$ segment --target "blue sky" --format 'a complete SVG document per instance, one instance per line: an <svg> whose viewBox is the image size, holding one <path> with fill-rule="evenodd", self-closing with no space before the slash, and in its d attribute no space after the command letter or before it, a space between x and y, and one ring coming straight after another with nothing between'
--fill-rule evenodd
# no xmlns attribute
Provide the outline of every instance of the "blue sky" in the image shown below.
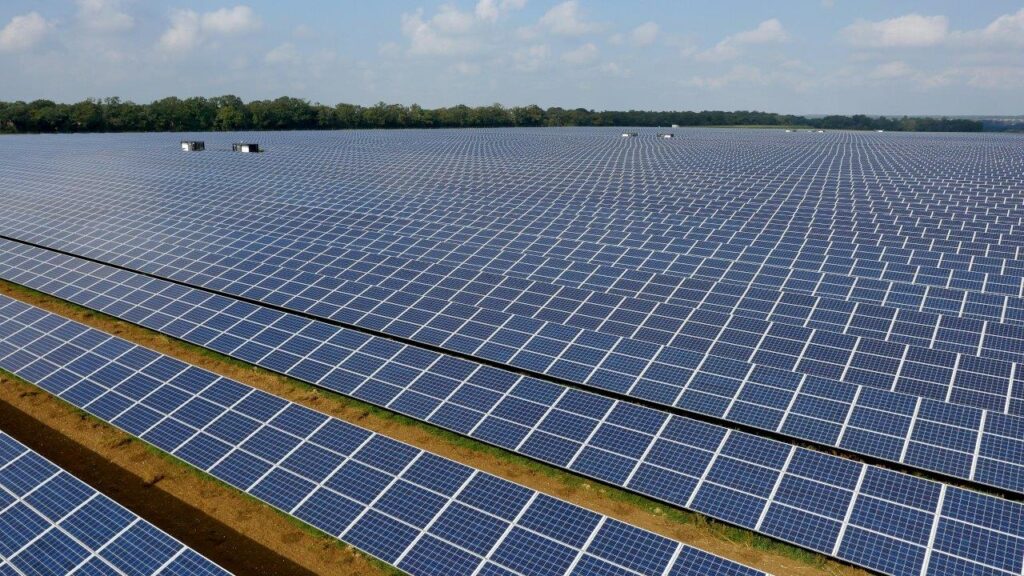
<svg viewBox="0 0 1024 576"><path fill-rule="evenodd" d="M501 103L605 109L755 109L791 113L946 114L1024 114L1024 1L887 1L821 0L684 2L652 0L598 0L283 1L5 0L0 7L0 100L47 98L63 101L115 95L142 102L165 96L237 94L247 100L289 95L327 103L369 104L382 101L428 106Z"/></svg>

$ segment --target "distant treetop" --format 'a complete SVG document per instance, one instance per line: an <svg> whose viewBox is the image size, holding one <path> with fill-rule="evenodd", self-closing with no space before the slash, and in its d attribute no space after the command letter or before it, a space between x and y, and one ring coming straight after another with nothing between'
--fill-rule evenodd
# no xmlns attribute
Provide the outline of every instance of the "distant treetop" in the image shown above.
<svg viewBox="0 0 1024 576"><path fill-rule="evenodd" d="M584 109L542 108L536 105L505 107L499 104L476 107L462 105L432 109L381 102L369 107L342 103L330 106L290 97L244 102L237 96L227 95L212 98L196 97L184 99L169 97L144 105L116 98L88 99L70 105L47 100L0 102L0 133L35 133L270 130L385 128L519 127L558 126L786 126L829 129L975 132L984 130L982 122L973 120L921 117L886 118L861 115L846 116L834 115L814 118L753 111L596 111Z"/></svg>

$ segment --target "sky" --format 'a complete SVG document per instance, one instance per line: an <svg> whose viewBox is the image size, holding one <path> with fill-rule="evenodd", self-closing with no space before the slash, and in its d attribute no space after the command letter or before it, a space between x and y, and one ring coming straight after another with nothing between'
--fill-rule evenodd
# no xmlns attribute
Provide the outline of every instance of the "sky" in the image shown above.
<svg viewBox="0 0 1024 576"><path fill-rule="evenodd" d="M181 97L235 94L247 100L289 95L327 104L417 103L426 107L487 104L555 106L604 110L756 110L800 114L1024 115L1024 0L931 1L833 0L720 0L713 2L669 0L444 0L308 1L3 0L0 13L0 100L48 99L66 102L111 95L142 103L172 95Z"/></svg>

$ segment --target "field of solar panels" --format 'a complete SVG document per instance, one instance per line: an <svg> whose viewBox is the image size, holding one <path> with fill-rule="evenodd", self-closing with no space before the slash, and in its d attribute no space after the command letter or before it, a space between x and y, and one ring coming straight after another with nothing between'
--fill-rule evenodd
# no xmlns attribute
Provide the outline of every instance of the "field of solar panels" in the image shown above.
<svg viewBox="0 0 1024 576"><path fill-rule="evenodd" d="M169 466L198 471L194 481L268 504L267 513L380 560L341 572L395 570L414 575L665 575L844 574L1003 576L1024 574L1024 145L1022 136L717 129L636 130L576 128L191 134L206 150L182 151L179 135L153 134L0 137L0 376L8 374L0 409L31 389L128 440L137 438ZM227 571L167 525L120 505L33 450L31 434L16 435L0 417L0 574L219 574ZM259 143L260 153L232 152L238 140Z"/></svg>

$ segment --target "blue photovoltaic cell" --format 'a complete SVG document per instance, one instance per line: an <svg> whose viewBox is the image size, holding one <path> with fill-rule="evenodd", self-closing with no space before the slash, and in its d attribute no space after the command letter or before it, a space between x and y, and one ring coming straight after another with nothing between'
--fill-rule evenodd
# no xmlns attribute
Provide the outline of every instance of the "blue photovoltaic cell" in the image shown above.
<svg viewBox="0 0 1024 576"><path fill-rule="evenodd" d="M165 277L469 354L651 401L830 444L972 480L1011 482L1015 474L1003 464L968 463L962 449L937 445L936 434L921 431L908 451L894 445L908 432L872 436L858 430L867 420L828 416L841 408L802 397L792 404L762 395L758 373L773 368L803 378L881 389L1010 414L1024 414L1017 364L1024 353L1024 275L1012 217L981 209L961 221L959 212L938 216L920 207L946 204L927 175L914 174L891 191L872 168L868 181L852 179L857 170L829 171L853 156L869 164L889 154L916 157L914 142L846 134L798 144L800 153L850 152L811 176L768 161L709 174L691 149L640 139L633 151L651 161L628 166L629 182L612 188L600 174L620 163L619 142L600 131L568 131L549 138L584 146L573 154L610 154L597 169L579 174L579 197L560 189L551 161L569 162L566 147L518 133L399 135L339 173L350 138L380 146L380 135L267 135L280 142L282 153L239 171L237 162L196 165L175 152L138 156L153 147L127 144L131 137L106 137L105 146L125 146L121 153L81 162L56 139L9 151L24 169L3 178L10 196L5 229L9 235ZM204 327L179 312L169 295L131 302L162 310L146 319L150 326L190 340L307 379L323 379L325 367L302 357L310 341L281 342L289 330L268 330L240 347L236 335L223 336L223 317ZM793 152L793 138L779 134L729 135L690 132L730 163L744 146ZM498 138L522 142L520 153L544 147L542 159L496 175L477 154L489 159ZM984 152L999 159L981 169L953 153L944 161L983 179L1015 153L1005 142L988 142ZM427 414L431 402L416 397L396 398L387 387L369 385L362 397L377 402L394 401L409 414ZM407 162L406 147L442 157L458 149L459 170ZM761 189L764 170L781 170L779 178L805 180L782 197ZM416 195L365 186L403 171L405 186L428 182ZM244 184L253 171L269 168L264 185L283 193L273 202ZM333 191L353 177L360 194L327 194L315 185L320 167ZM212 176L180 189L162 176L184 172ZM323 151L314 160L298 151L314 137ZM701 178L680 180L679 165L700 166ZM940 140L927 150L959 150L963 142ZM754 178L733 205L736 178ZM107 180L119 161L132 168L120 179ZM765 406L789 406L798 415L787 419ZM482 181L446 189L469 174L481 175ZM72 173L91 174L90 185L66 180ZM47 210L55 194L61 196L61 215ZM977 198L1002 202L985 187ZM53 163L69 163L67 171L54 175ZM240 186L225 199L223 186Z"/></svg>
<svg viewBox="0 0 1024 576"><path fill-rule="evenodd" d="M227 572L26 447L0 430L0 574L102 574L121 573L141 575L184 575L204 576L227 575Z"/></svg>
<svg viewBox="0 0 1024 576"><path fill-rule="evenodd" d="M588 541L591 548L609 538L596 539L594 530L613 529L600 517L499 479L475 471L222 378L203 378L200 370L137 347L109 346L116 339L69 321L53 323L55 316L9 298L0 297L0 343L27 340L18 335L47 336L40 326L58 334L71 326L97 350L117 350L117 355L90 373L55 381L45 376L37 384L62 398L86 381L104 391L82 409L115 395L123 382L101 380L95 374L118 374L101 366L148 358L149 364L137 366L140 372L178 370L153 396L165 389L185 391L173 383L184 380L205 383L190 392L192 400L167 407L141 438L161 437L167 423L190 428L177 445L163 448L224 480L345 539L349 531L360 546L374 547L372 553L397 564L414 543L403 535L427 531L451 545L482 557L484 547L501 557L490 561L527 571L560 564L568 553ZM607 466L620 457L592 446L584 450L605 455L589 461L589 472L596 477L624 473L627 488L859 564L896 575L921 573L932 550L998 568L1003 562L997 551L1024 541L1024 534L1005 522L1024 516L1022 505L734 431L678 417L644 417L644 408L604 403L602 419L608 421L630 414L642 429L659 429L656 444L673 445L680 462L704 453L703 465L679 471L675 459L653 449L646 454L661 460L633 461L629 467ZM983 543L980 550L961 551L941 549L935 537L952 533L953 524L941 532L932 528L947 521L978 526L970 541ZM198 398L215 405L222 414L198 429L176 418ZM501 544L500 536L514 520L517 543L545 539L543 555L525 556ZM0 358L0 367L19 374L48 356L23 353L31 342ZM334 466L324 481L324 465L317 463L307 471L294 456L329 453ZM611 550L587 552L624 568L638 569L640 559L610 559ZM289 453L257 445L253 438L284 439ZM395 525L387 542L367 536L381 524ZM473 515L490 520L468 533L458 526ZM877 545L899 552L889 561L871 555ZM240 429L229 437L243 439L217 442L216 437ZM441 526L452 532L451 538L436 532ZM263 415L259 421L243 412ZM220 431L217 424L232 421Z"/></svg>
<svg viewBox="0 0 1024 576"><path fill-rule="evenodd" d="M637 138L621 139L613 129L261 133L271 152L261 156L180 153L160 135L114 135L3 140L0 145L5 208L0 220L6 237L114 264L119 270L0 239L0 276L220 352L575 471L804 545L830 553L887 572L965 573L992 569L1018 573L1014 525L991 520L999 498L957 519L943 507L969 493L808 452L506 372L344 329L353 326L652 403L1017 493L1024 493L1024 262L1019 139L998 135L686 130L667 141L644 129ZM333 459L253 426L278 417L273 429L315 430L319 423L276 414L274 402L256 396L236 413L216 415L199 403L178 419L161 415L196 394L220 407L233 406L231 386L181 379L172 391L161 387L179 368L49 317L27 314L9 336L0 332L0 354L8 368L161 447L173 448L195 429L179 450L244 484L252 479L284 506L295 497L279 484L290 476L266 469L267 460L289 461L288 474L330 475ZM449 544L421 538L408 552L410 563L425 569ZM196 289L202 288L330 321L320 323ZM605 570L608 559L589 556L575 561L575 570ZM352 486L374 502L396 486ZM400 473L406 457L396 453L381 473ZM536 561L559 563L557 547ZM100 383L119 382L116 394Z"/></svg>
<svg viewBox="0 0 1024 576"><path fill-rule="evenodd" d="M33 382L59 396L88 382L103 391L79 406L87 411L102 398L121 396L121 391L136 375L160 372L164 381L144 395L128 399L121 416L99 416L119 426L128 421L137 436L263 501L412 574L470 574L486 564L524 574L546 574L569 571L582 562L604 561L624 574L736 574L752 576L760 572L723 560L709 573L679 561L689 547L467 467L136 346L108 345L120 340L0 296L0 342L23 341L19 333L45 337L43 330L55 334L72 326L93 351L77 350L96 357L96 366L75 370L69 361L63 391L51 386L55 381L45 377ZM47 462L23 456L0 468L0 484L12 502L0 510L0 521L24 523L34 486L26 478L48 478ZM154 536L149 528L130 528L103 551L115 567L146 561L145 570L173 560L170 543L141 559L129 552ZM26 364L37 364L47 352L41 349L35 361L19 354L11 364L0 358L0 367L27 377ZM640 544L609 551L604 532L614 528ZM194 419L196 401L209 413L195 426L177 418L179 411ZM145 406L153 415L145 428L126 416ZM0 560L23 546L24 542L0 540ZM100 354L101 350L117 350L111 357ZM167 397L178 398L174 403L158 400ZM40 510L56 508L43 502ZM32 324L14 330L24 320ZM104 369L115 366L137 370ZM71 347L61 352L70 358Z"/></svg>
<svg viewBox="0 0 1024 576"><path fill-rule="evenodd" d="M165 292L179 297L175 302L198 312L196 316L233 318L236 327L255 317L272 324L266 332L283 322L304 327L284 343L314 332L328 341L312 351L304 362L321 365L319 381L300 370L287 370L288 375L511 449L563 466L569 463L576 451L562 437L580 442L590 437L597 422L610 408L611 400L494 368L484 366L332 326L156 280L140 281L138 276L58 254L22 247L19 251L33 254L32 259L58 267L44 276L0 267L0 275L47 292L75 277L120 279L119 285L144 283L148 301ZM1024 442L1024 418L871 388L831 384L818 378L786 378L786 372L767 368L751 371L747 390L769 390L784 394L778 410L744 402L744 391L737 392L735 401L712 404L731 407L729 414L747 414L736 421L807 440L1024 494ZM623 420L629 428L652 435L666 415L619 402L607 421ZM627 456L644 452L643 439L630 432L602 429L591 443ZM86 306L97 306L97 294L89 288L61 295ZM226 354L273 369L262 357L249 357L239 352L247 344L238 344L238 350L223 349ZM594 454L588 451L576 462L576 470L592 474ZM123 317L127 312L117 306L125 300L117 300L97 309ZM684 403L706 402L713 397L696 391L683 396ZM541 417L541 429L562 438L544 438L528 434ZM625 478L622 472L609 471L600 479L621 483ZM151 310L139 315L143 326L161 312ZM336 367L313 359L320 353L332 357ZM553 402L560 410L547 411ZM772 414L770 422L759 417Z"/></svg>

